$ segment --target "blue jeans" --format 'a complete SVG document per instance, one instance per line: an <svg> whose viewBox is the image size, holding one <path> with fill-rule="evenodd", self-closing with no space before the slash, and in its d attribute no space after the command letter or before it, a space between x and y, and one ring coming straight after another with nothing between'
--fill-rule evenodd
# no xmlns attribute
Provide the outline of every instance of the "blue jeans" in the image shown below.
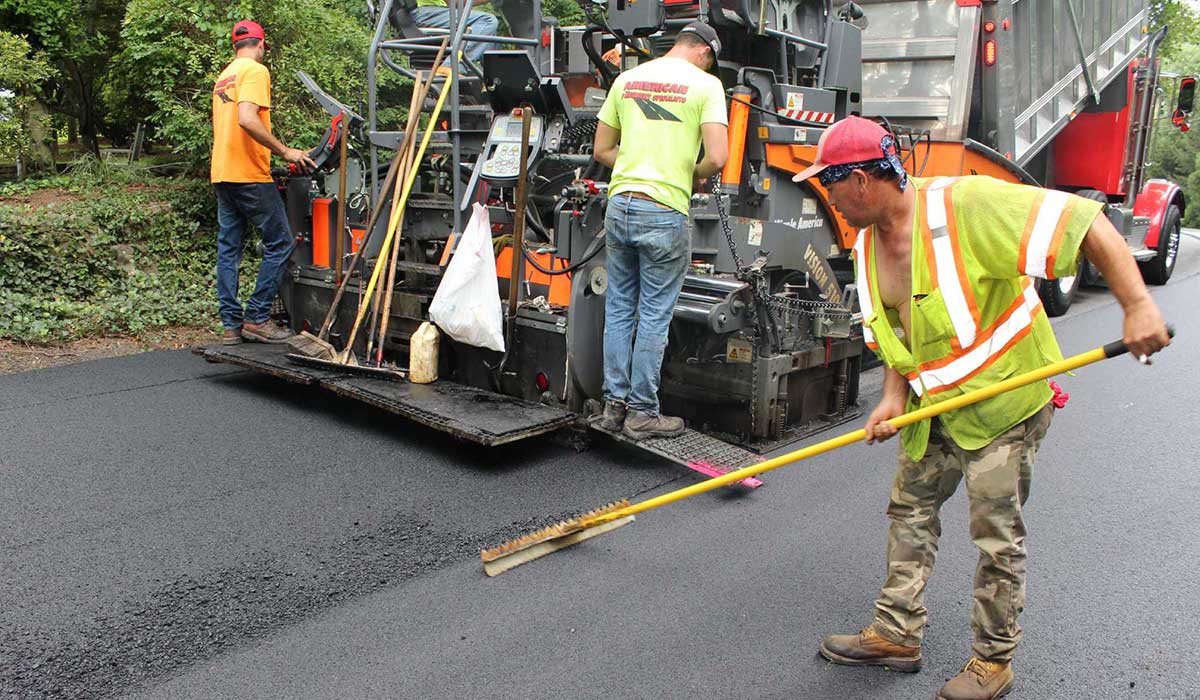
<svg viewBox="0 0 1200 700"><path fill-rule="evenodd" d="M283 201L274 183L215 183L218 206L217 289L222 323L225 328L240 328L244 320L256 324L267 321L272 303L276 296L284 267L294 247ZM243 252L243 243L247 222L260 229L265 251L258 272L255 290L243 309L238 297L239 268Z"/></svg>
<svg viewBox="0 0 1200 700"><path fill-rule="evenodd" d="M450 29L450 11L447 7L425 6L415 8L410 14L419 27L428 28ZM476 35L497 36L499 32L499 19L495 16L486 12L470 11L467 23L467 33ZM478 64L482 59L484 52L491 48L496 48L493 44L481 42L466 42L464 46L464 53L472 61ZM449 65L448 57L445 65Z"/></svg>
<svg viewBox="0 0 1200 700"><path fill-rule="evenodd" d="M658 416L658 391L661 368L674 308L690 262L690 243L686 217L676 210L622 193L609 200L605 217L608 284L606 295L604 341L604 399L626 403L630 409Z"/></svg>

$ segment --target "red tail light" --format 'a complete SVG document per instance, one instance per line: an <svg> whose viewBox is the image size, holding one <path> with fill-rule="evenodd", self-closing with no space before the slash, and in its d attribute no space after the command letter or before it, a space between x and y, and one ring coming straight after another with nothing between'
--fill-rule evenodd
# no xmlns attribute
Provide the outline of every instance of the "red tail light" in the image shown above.
<svg viewBox="0 0 1200 700"><path fill-rule="evenodd" d="M989 39L984 43L984 62L986 66L994 66L997 60L997 48L995 40Z"/></svg>
<svg viewBox="0 0 1200 700"><path fill-rule="evenodd" d="M539 391L544 392L548 390L549 384L547 376L543 373L539 372L535 378L535 383Z"/></svg>
<svg viewBox="0 0 1200 700"><path fill-rule="evenodd" d="M984 31L987 33L994 33L996 26L993 21L986 21L983 26Z"/></svg>

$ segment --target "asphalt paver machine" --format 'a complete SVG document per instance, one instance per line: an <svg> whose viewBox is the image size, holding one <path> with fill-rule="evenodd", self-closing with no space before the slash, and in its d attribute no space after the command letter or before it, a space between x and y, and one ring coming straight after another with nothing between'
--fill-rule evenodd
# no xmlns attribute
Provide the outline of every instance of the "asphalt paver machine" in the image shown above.
<svg viewBox="0 0 1200 700"><path fill-rule="evenodd" d="M609 172L590 158L597 113L617 71L668 51L679 29L697 19L713 24L723 40L719 71L732 103L730 163L708 191L693 195L691 213L692 264L672 322L660 393L664 411L685 417L690 428L682 437L644 441L641 447L683 463L744 467L761 452L855 417L863 344L846 244L821 196L766 164L768 148L813 150L823 127L860 109L860 31L827 2L620 0L586 6L588 25L564 28L542 14L539 0L493 0L509 32L474 63L457 50L488 37L470 35L462 10L451 7L453 31L422 29L412 21L413 0L385 0L374 9L375 31L366 68L369 86L364 117L305 77L304 83L334 118L320 151L322 171L280 179L297 243L281 289L282 311L295 331L320 327L341 274L351 278L328 338L336 347L345 343L364 285L362 268L345 264L361 244L368 272L383 235L363 230L391 159L404 134L383 125L379 85L385 70L417 78L448 34L454 81L403 217L385 356L406 366L409 340L422 321L474 203L489 211L502 300L516 287L516 309L503 311L510 342L504 354L441 339L439 381L424 386L291 363L283 346L242 345L207 349L205 359L235 364L351 397L468 440L495 445L587 422L599 409L602 394L604 301L607 284L603 223ZM532 112L531 137L522 154L520 109ZM525 207L517 206L520 159L527 168ZM515 212L525 210L523 241L514 247ZM350 137L349 157L340 163L337 146L344 130ZM616 46L615 64L601 57ZM339 203L346 208L344 227L338 220Z"/></svg>

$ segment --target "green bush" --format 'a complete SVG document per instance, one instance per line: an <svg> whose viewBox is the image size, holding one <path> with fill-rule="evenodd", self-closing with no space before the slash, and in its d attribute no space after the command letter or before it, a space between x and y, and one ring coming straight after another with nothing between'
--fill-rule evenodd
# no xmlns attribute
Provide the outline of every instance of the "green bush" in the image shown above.
<svg viewBox="0 0 1200 700"><path fill-rule="evenodd" d="M216 323L215 272L215 203L210 184L202 180L154 178L139 172L112 171L94 164L63 176L0 187L0 257L0 338L42 343L69 340L85 336L137 334L149 329L175 325L207 326ZM252 278L257 264L252 235L248 237L242 276ZM38 205L19 201L33 197Z"/></svg>
<svg viewBox="0 0 1200 700"><path fill-rule="evenodd" d="M306 149L314 147L330 120L294 75L302 69L333 96L348 102L353 109L364 98L366 56L371 30L334 0L240 0L233 2L210 0L182 3L171 0L129 0L121 35L123 46L109 72L103 100L109 112L126 122L149 121L155 131L155 142L170 144L174 152L192 158L198 171L206 168L211 148L211 89L219 73L234 57L229 34L237 20L254 19L263 25L271 49L265 58L272 75L272 130L287 145Z"/></svg>

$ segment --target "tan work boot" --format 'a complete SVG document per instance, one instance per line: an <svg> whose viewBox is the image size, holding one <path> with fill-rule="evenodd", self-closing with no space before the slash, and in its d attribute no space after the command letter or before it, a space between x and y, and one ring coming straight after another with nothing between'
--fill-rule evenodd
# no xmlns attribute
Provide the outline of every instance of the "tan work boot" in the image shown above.
<svg viewBox="0 0 1200 700"><path fill-rule="evenodd" d="M684 420L680 418L659 415L655 416L636 410L631 410L627 413L622 430L622 434L634 440L639 440L654 437L674 437L682 434L685 430Z"/></svg>
<svg viewBox="0 0 1200 700"><path fill-rule="evenodd" d="M283 344L295 335L290 331L268 320L260 324L244 322L242 328L242 339L262 343Z"/></svg>
<svg viewBox="0 0 1200 700"><path fill-rule="evenodd" d="M242 343L242 332L240 327L238 328L228 328L224 329L222 337L222 344L226 346L235 345Z"/></svg>
<svg viewBox="0 0 1200 700"><path fill-rule="evenodd" d="M962 671L943 686L936 696L937 700L994 700L1008 694L1013 685L1014 675L1009 662L990 662L974 656L967 663Z"/></svg>
<svg viewBox="0 0 1200 700"><path fill-rule="evenodd" d="M627 408L626 404L616 401L609 400L605 402L602 416L599 422L599 426L604 430L612 432L617 432L621 430L624 424L627 413Z"/></svg>
<svg viewBox="0 0 1200 700"><path fill-rule="evenodd" d="M839 664L857 666L882 666L889 670L910 673L919 672L921 665L921 646L903 646L890 641L879 635L873 623L858 634L846 635L828 635L821 641L820 654L829 661Z"/></svg>

